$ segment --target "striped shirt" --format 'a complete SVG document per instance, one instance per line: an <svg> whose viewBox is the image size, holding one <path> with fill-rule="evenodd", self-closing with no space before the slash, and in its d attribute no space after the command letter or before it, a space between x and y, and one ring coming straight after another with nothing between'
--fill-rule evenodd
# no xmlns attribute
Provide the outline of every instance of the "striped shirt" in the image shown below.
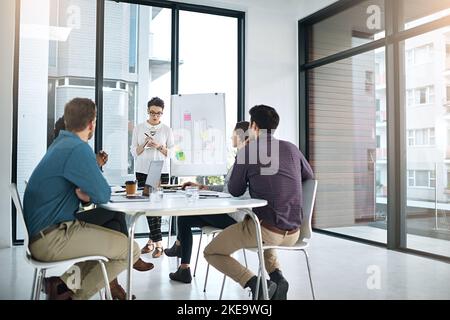
<svg viewBox="0 0 450 320"><path fill-rule="evenodd" d="M302 189L302 180L313 179L313 172L305 157L295 145L289 142L275 139L271 134L261 134L257 140L252 141L238 152L228 184L229 193L235 196L243 195L248 185L251 198L267 200L268 206L253 208L253 212L266 223L283 230L290 230L298 228L301 224L303 217L302 208L303 204Z"/></svg>

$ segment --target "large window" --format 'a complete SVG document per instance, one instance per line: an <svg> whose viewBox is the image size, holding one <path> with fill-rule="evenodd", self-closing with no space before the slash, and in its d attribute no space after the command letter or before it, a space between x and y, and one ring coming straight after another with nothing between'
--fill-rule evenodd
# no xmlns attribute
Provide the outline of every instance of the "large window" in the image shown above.
<svg viewBox="0 0 450 320"><path fill-rule="evenodd" d="M339 233L364 235L369 239L386 243L386 203L387 181L386 158L386 123L376 115L385 111L386 102L384 74L376 74L374 83L373 74L381 69L376 67L377 64L384 64L385 56L384 49L381 48L316 68L309 72L309 124L310 130L309 143L310 149L309 158L319 182L319 188L314 218L314 227Z"/></svg>
<svg viewBox="0 0 450 320"><path fill-rule="evenodd" d="M20 32L18 76L17 136L18 143L14 152L17 156L17 175L11 179L18 184L19 192L23 193L26 181L53 140L54 122L63 115L65 104L74 97L85 97L95 100L98 108L97 136L89 142L92 148L105 150L109 155L108 163L103 168L105 177L111 185L120 185L134 175L134 160L129 151L134 126L147 120L147 101L156 95L166 101L162 122L170 126L170 100L172 94L187 93L224 92L226 96L227 116L227 131L230 136L232 128L243 109L244 40L244 12L189 4L166 2L157 7L126 0L120 1L106 1L98 7L102 12L97 13L97 0L21 0L20 5ZM16 244L24 236L21 224L13 220L13 240ZM137 227L137 232L147 230L146 223ZM102 48L103 55L96 54L96 48ZM105 17L99 23L96 17ZM170 164L165 170L170 171Z"/></svg>
<svg viewBox="0 0 450 320"><path fill-rule="evenodd" d="M450 6L448 0L399 0L400 11L402 15L396 15L402 17L403 26L404 30L409 29L434 21L446 16L450 15Z"/></svg>
<svg viewBox="0 0 450 320"><path fill-rule="evenodd" d="M171 25L172 9L162 8L142 5L105 1L105 31L103 98L103 148L109 155L108 163L104 168L105 175L110 183L119 185L130 179L134 179L134 159L130 152L132 134L135 126L148 120L147 103L151 98L157 96L164 100L165 108L161 121L170 127L171 62ZM138 223L136 229L138 233L148 231L146 219L141 219ZM162 231L167 231L168 217L163 218ZM164 174L169 172L169 164L163 170ZM115 84L107 87L108 83Z"/></svg>
<svg viewBox="0 0 450 320"><path fill-rule="evenodd" d="M428 64L409 67L407 61L404 75L401 78L401 85L407 88L411 86L419 86L414 89L414 104L420 108L406 108L405 116L408 135L408 144L406 161L408 169L408 181L406 213L407 248L443 255L450 255L450 226L447 220L447 216L450 212L449 199L446 180L447 172L450 167L447 158L447 144L446 137L450 124L448 117L448 110L444 108L447 99L446 90L446 36L450 30L449 26L409 38L404 41L400 42L400 62L406 54L406 59L409 51L423 51L422 57L429 56ZM432 20L432 16L421 18L422 24Z"/></svg>
<svg viewBox="0 0 450 320"><path fill-rule="evenodd" d="M96 24L95 18L96 8L96 1L68 0L21 0L20 5L20 22L18 104L18 111L17 161L16 165L17 171L16 180L19 192L22 196L25 189L25 183L53 140L54 123L63 113L65 103L74 97L85 97L94 99ZM16 240L23 238L22 223L15 223Z"/></svg>
<svg viewBox="0 0 450 320"><path fill-rule="evenodd" d="M136 124L144 122L148 119L147 108L147 102L156 95L165 101L165 108L162 122L170 126L171 61L170 51L171 41L171 9L124 3L105 1L105 27L103 101L103 148L109 155L108 164L104 167L104 171L110 183L119 184L123 183L134 175L134 160L130 152L130 147L133 130Z"/></svg>
<svg viewBox="0 0 450 320"><path fill-rule="evenodd" d="M229 166L234 160L231 139L232 131L237 120L237 96L238 46L238 19L230 17L222 17L214 15L192 12L180 12L180 42L179 93L183 94L198 93L225 93L227 150Z"/></svg>
<svg viewBox="0 0 450 320"><path fill-rule="evenodd" d="M300 74L300 120L304 121L300 133L301 146L307 154L319 181L319 187L313 220L315 228L348 237L384 243L390 248L409 250L446 257L450 256L449 191L450 127L449 86L450 0L430 0L370 1L358 0L339 2L299 22Z"/></svg>
<svg viewBox="0 0 450 320"><path fill-rule="evenodd" d="M309 60L312 61L332 55L341 51L345 50L380 39L384 36L384 0L368 0L362 2L343 11L336 15L331 16L312 25L309 29L309 44L311 49L308 53Z"/></svg>

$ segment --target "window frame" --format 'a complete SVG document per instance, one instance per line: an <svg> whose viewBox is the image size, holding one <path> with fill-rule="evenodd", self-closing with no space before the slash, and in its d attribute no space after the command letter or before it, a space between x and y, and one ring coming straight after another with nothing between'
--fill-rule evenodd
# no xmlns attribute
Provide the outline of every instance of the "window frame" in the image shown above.
<svg viewBox="0 0 450 320"><path fill-rule="evenodd" d="M432 181L436 182L434 171L432 170L408 170L408 188L425 189L433 189L436 187L432 185ZM417 175L420 171L420 173L426 172L427 177L426 178L427 184L425 185L417 185ZM410 183L412 179L413 183L411 185Z"/></svg>
<svg viewBox="0 0 450 320"><path fill-rule="evenodd" d="M421 128L419 129L408 129L407 137L408 141L408 147L428 147L435 146L435 138L434 131L435 133L435 128ZM419 144L416 142L419 140L417 137L418 134L422 134L422 139L423 143Z"/></svg>
<svg viewBox="0 0 450 320"><path fill-rule="evenodd" d="M433 85L428 85L430 86L424 86L406 89L406 103L407 107L423 107L428 105L432 105L434 103L435 93L434 95L435 90ZM424 96L425 102L423 103L420 102L422 97L422 90L424 90Z"/></svg>
<svg viewBox="0 0 450 320"><path fill-rule="evenodd" d="M408 66L418 66L431 63L433 60L433 43L429 43L422 45L406 50L411 52L411 61L407 61L409 62ZM423 61L417 61L418 53L420 49L425 49L426 51L426 59Z"/></svg>

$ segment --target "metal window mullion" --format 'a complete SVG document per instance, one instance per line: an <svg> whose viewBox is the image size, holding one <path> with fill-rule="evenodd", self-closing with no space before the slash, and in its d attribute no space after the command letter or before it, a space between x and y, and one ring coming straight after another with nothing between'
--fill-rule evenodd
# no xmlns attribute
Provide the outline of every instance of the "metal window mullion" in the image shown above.
<svg viewBox="0 0 450 320"><path fill-rule="evenodd" d="M308 126L309 128L308 111L309 106L308 101L308 77L307 70L301 67L307 62L308 52L308 28L310 27L299 22L298 25L298 39L299 79L299 85L298 89L299 99L299 116L298 121L299 131L299 148L308 160L309 158L309 145L308 141L309 137L309 133Z"/></svg>
<svg viewBox="0 0 450 320"><path fill-rule="evenodd" d="M172 10L171 39L171 94L178 94L179 86L178 88L179 80L179 9L176 5Z"/></svg>
<svg viewBox="0 0 450 320"><path fill-rule="evenodd" d="M96 19L96 53L95 76L95 100L97 108L97 119L95 135L95 141L94 148L97 152L102 149L103 141L102 142L103 132L103 87L104 65L103 66L104 58L104 34L105 0L97 0Z"/></svg>
<svg viewBox="0 0 450 320"><path fill-rule="evenodd" d="M237 117L238 121L245 121L245 22L244 15L238 18L238 68L237 91Z"/></svg>
<svg viewBox="0 0 450 320"><path fill-rule="evenodd" d="M18 148L18 112L19 104L18 106L19 86L19 73L20 29L20 16L21 0L17 0L15 8L15 27L14 58L13 85L13 108L12 131L12 143L11 176L11 183L17 183L17 170ZM13 245L23 244L23 240L17 239L17 214L15 206L11 198L11 208L12 230L12 241Z"/></svg>
<svg viewBox="0 0 450 320"><path fill-rule="evenodd" d="M404 85L401 77L404 66L404 57L400 55L400 42L396 41L388 41L391 35L396 35L402 27L401 10L399 3L396 0L387 2L385 25L388 37L386 43L386 68L387 72L386 83L387 111L387 140L388 156L387 160L388 182L387 217L387 249L397 249L406 247L406 222L405 218L406 206L407 177L406 156L406 123L404 98L402 94Z"/></svg>

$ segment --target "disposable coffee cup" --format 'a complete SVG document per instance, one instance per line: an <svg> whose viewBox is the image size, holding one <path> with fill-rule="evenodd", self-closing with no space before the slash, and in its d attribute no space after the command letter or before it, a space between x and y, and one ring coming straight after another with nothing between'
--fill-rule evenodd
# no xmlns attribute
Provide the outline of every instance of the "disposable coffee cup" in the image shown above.
<svg viewBox="0 0 450 320"><path fill-rule="evenodd" d="M129 195L135 195L137 191L137 182L135 181L127 181L125 182L126 190L126 194Z"/></svg>

